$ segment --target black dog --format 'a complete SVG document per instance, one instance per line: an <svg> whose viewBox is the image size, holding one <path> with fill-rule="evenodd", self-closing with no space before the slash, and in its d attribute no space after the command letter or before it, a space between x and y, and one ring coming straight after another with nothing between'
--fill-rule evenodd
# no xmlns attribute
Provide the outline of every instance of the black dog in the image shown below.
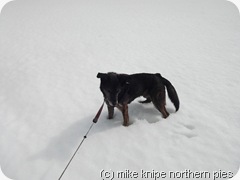
<svg viewBox="0 0 240 180"><path fill-rule="evenodd" d="M104 73L98 73L96 77L101 79L100 89L103 93L104 99L108 107L108 118L112 120L114 112L114 107L116 107L122 112L124 121L123 124L124 126L128 126L129 121L128 110L128 104L132 102L136 97L142 96L146 98L146 100L140 103L146 103L153 102L154 106L162 113L164 119L170 116L165 107L166 102L165 95L165 86L166 86L170 100L171 100L175 107L176 111L179 109L179 101L177 93L175 89L172 84L158 73L156 74L150 74L144 73L128 75L126 74L119 74L111 72L106 74Z"/></svg>

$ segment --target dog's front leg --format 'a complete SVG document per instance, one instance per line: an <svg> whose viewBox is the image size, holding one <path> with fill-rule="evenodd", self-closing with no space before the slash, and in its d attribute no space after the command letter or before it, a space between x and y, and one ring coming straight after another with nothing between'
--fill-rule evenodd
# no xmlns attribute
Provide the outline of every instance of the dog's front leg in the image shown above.
<svg viewBox="0 0 240 180"><path fill-rule="evenodd" d="M109 105L108 106L108 119L113 119L114 111L114 107Z"/></svg>
<svg viewBox="0 0 240 180"><path fill-rule="evenodd" d="M129 124L129 120L128 109L128 105L126 104L124 104L121 109L122 109L123 119L124 119L123 126L128 126Z"/></svg>

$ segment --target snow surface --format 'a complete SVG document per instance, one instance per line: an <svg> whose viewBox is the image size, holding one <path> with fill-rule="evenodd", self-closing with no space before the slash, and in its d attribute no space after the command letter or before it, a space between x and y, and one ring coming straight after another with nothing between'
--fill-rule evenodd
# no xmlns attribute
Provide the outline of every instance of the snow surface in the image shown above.
<svg viewBox="0 0 240 180"><path fill-rule="evenodd" d="M115 180L118 172L136 172L139 179L148 179L140 176L142 171L157 172L166 172L167 177L154 179L175 179L169 177L169 172L185 171L200 172L205 171L211 174L211 179L227 179L235 175L239 168L240 160L240 114L239 110L240 88L240 25L238 9L232 3L221 0L120 0L87 0L50 0L19 0L8 3L1 12L0 21L0 151L0 162L2 170L9 178L16 180L47 180L58 179L69 160L89 128L95 115L103 100L99 87L99 81L96 77L96 73L111 71L129 73L146 72L153 73L158 72L171 81L178 93L180 100L180 110L175 114L173 105L167 99L167 109L171 115L165 120L152 104L143 105L135 101L129 107L131 126L122 127L122 114L116 110L114 120L107 120L107 111L105 107L98 123L94 126L67 170L61 179L82 180L104 179L101 175L115 174ZM121 179L135 179L126 177Z"/></svg>

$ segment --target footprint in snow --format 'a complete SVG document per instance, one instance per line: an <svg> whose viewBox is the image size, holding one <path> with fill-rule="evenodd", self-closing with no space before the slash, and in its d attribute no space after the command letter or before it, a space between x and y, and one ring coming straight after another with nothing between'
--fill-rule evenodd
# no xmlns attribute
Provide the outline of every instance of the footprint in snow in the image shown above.
<svg viewBox="0 0 240 180"><path fill-rule="evenodd" d="M192 125L185 124L181 124L181 129L179 130L182 130L177 132L177 133L182 135L188 138L192 138L198 136L194 131L195 127Z"/></svg>

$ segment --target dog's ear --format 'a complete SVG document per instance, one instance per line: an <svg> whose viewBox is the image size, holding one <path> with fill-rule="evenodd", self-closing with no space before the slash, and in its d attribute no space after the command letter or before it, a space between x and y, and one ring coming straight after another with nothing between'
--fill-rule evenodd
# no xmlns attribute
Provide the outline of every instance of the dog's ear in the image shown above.
<svg viewBox="0 0 240 180"><path fill-rule="evenodd" d="M156 73L155 75L159 77L162 77L160 73Z"/></svg>
<svg viewBox="0 0 240 180"><path fill-rule="evenodd" d="M97 76L97 78L101 78L101 79L107 76L105 75L107 74L102 73L98 73Z"/></svg>

